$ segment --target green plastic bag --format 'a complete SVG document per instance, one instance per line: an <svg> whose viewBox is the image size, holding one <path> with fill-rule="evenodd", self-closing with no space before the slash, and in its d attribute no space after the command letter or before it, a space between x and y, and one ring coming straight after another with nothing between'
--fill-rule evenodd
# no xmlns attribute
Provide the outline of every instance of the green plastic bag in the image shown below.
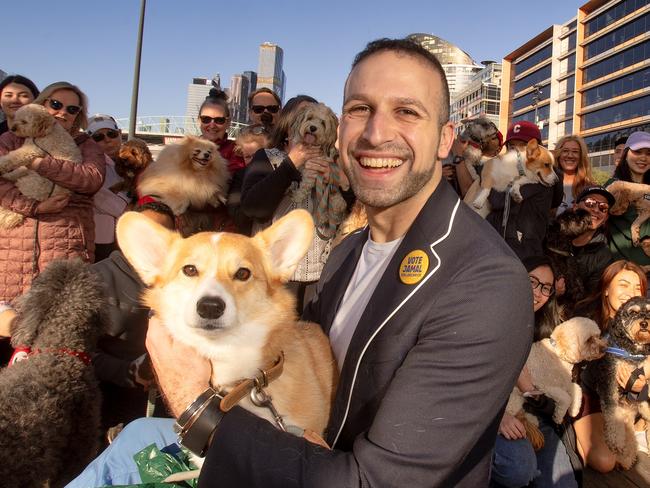
<svg viewBox="0 0 650 488"><path fill-rule="evenodd" d="M174 454L161 451L155 444L151 444L134 455L134 460L141 475L142 483L135 485L119 485L123 488L196 488L198 484L198 478L180 482L167 483L163 482L169 475L185 471L190 471L197 468L190 461L187 451L183 449Z"/></svg>

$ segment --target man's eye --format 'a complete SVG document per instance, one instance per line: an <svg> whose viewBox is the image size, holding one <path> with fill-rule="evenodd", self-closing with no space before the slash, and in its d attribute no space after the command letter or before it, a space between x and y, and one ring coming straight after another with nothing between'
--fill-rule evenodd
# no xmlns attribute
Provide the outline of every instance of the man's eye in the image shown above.
<svg viewBox="0 0 650 488"><path fill-rule="evenodd" d="M398 110L398 112L399 114L407 116L416 116L419 114L418 113L411 109L406 108L402 108Z"/></svg>
<svg viewBox="0 0 650 488"><path fill-rule="evenodd" d="M370 110L368 106L362 105L357 105L347 108L345 113L356 114L361 114L369 111Z"/></svg>

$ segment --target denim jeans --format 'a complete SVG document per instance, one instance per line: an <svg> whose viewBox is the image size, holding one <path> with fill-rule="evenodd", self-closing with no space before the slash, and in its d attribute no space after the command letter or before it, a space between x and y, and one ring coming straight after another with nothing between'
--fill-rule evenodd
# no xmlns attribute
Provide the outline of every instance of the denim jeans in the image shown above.
<svg viewBox="0 0 650 488"><path fill-rule="evenodd" d="M66 488L90 488L106 486L136 484L141 482L141 478L133 457L137 452L154 443L161 449L177 441L177 436L173 430L174 419L162 418L143 418L134 421L127 425L110 446L105 449L95 460L91 462L81 474L66 486Z"/></svg>
<svg viewBox="0 0 650 488"><path fill-rule="evenodd" d="M491 487L518 488L530 486L537 488L577 488L578 484L575 478L569 457L564 446L550 423L540 419L539 428L544 437L544 447L535 453L528 439L507 440L499 434L496 441L492 468Z"/></svg>

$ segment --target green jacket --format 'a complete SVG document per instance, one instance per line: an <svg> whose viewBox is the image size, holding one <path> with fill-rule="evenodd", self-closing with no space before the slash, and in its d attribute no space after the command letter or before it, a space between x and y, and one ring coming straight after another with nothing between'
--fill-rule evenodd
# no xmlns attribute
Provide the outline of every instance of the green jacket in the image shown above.
<svg viewBox="0 0 650 488"><path fill-rule="evenodd" d="M636 208L630 207L623 215L615 216L610 214L608 221L609 247L615 259L624 259L632 261L640 265L650 265L650 258L643 251L642 247L635 247L632 242L631 233L631 225L638 216ZM640 228L640 237L641 241L645 237L650 237L650 220L642 224ZM610 179L605 186L616 180Z"/></svg>

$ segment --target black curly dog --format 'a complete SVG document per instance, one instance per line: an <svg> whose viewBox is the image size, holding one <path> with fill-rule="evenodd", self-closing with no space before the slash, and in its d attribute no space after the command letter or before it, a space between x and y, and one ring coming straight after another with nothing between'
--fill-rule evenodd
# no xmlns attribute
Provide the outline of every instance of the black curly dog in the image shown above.
<svg viewBox="0 0 650 488"><path fill-rule="evenodd" d="M29 292L19 299L17 306L18 315L12 339L12 346L28 346L32 351L26 359L0 370L0 451L5 458L0 465L0 485L10 487L43 487L47 481L51 488L63 486L77 475L97 454L100 437L100 393L90 358L100 333L106 329L105 305L102 286L94 272L85 264L78 261L61 261L50 264L34 282Z"/></svg>
<svg viewBox="0 0 650 488"><path fill-rule="evenodd" d="M621 306L610 325L609 334L609 346L604 357L588 365L588 371L599 396L605 423L605 440L611 451L615 454L618 464L625 469L629 469L636 461L637 445L634 429L635 418L638 414L650 421L650 410L647 386L639 393L631 393L629 390L638 375L633 375L625 389L620 387L616 378L617 366L622 363L631 365L635 368L641 368L650 354L650 299L643 297L634 297Z"/></svg>

